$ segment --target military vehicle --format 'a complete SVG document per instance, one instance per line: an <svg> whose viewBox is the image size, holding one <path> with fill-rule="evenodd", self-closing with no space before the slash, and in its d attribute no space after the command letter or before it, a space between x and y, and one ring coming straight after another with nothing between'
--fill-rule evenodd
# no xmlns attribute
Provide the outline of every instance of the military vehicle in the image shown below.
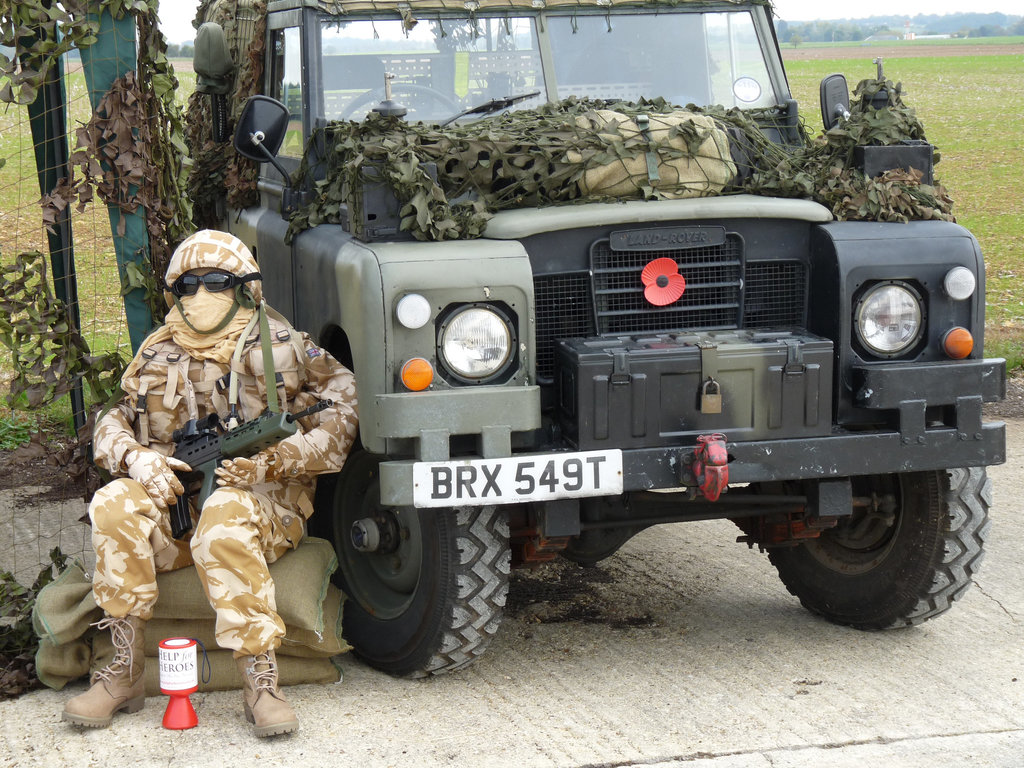
<svg viewBox="0 0 1024 768"><path fill-rule="evenodd" d="M768 143L785 151L803 140L767 2L664 0L271 0L267 7L264 79L233 132L236 150L260 162L259 204L227 212L225 225L249 244L260 263L267 300L355 372L359 393L360 439L341 474L321 480L312 530L334 541L346 594L345 635L366 662L394 674L417 676L461 668L482 654L502 618L511 568L561 557L586 565L606 559L634 535L659 524L725 518L737 523L741 540L766 551L786 586L807 608L831 621L867 630L913 625L944 612L968 587L983 555L991 493L985 467L1004 460L1004 426L983 421L982 404L1005 396L1005 363L984 357L984 264L976 238L952 221L851 221L812 200L749 193L586 197L560 205L522 204L493 212L477 237L417 237L403 224L409 205L373 168L337 203L335 216L290 231L289 219L323 193L335 133L345 126L416 124L457 127L463 139L494 130L495 118L560 102L715 105L753 115ZM861 147L852 161L866 176L913 166L930 182L931 146L907 141L895 147ZM832 76L821 85L825 125L841 125L851 106L846 81ZM196 71L217 73L201 47ZM432 178L447 172L441 161L422 170ZM733 160L745 149L726 131ZM636 115L637 133L650 130L646 117ZM660 168L645 167L653 184Z"/></svg>

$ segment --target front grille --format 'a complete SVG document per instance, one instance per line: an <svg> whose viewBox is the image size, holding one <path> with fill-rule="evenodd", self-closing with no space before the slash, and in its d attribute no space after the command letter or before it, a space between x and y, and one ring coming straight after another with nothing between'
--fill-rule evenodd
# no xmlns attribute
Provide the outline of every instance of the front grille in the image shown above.
<svg viewBox="0 0 1024 768"><path fill-rule="evenodd" d="M618 252L612 250L608 240L596 241L591 249L594 297L599 332L603 334L629 333L692 328L717 329L738 327L740 323L743 276L743 258L742 239L731 233L722 245L672 250L632 251ZM686 290L680 299L666 307L653 306L645 299L641 271L650 261L664 257L674 259L686 281Z"/></svg>
<svg viewBox="0 0 1024 768"><path fill-rule="evenodd" d="M796 261L769 261L765 262L748 262L746 272L743 327L750 328L804 326L806 315L806 269L803 263Z"/></svg>
<svg viewBox="0 0 1024 768"><path fill-rule="evenodd" d="M594 328L589 274L585 271L565 274L538 276L535 280L537 363L537 375L541 380L551 381L554 371L555 345L558 339L594 336Z"/></svg>
<svg viewBox="0 0 1024 768"><path fill-rule="evenodd" d="M740 237L730 234L722 246L668 251L612 252L608 240L597 241L591 249L593 277L586 271L535 276L537 375L542 383L553 379L556 343L561 339L609 334L624 334L734 328L775 328L806 326L807 266L799 261L744 261ZM686 291L676 304L655 308L644 300L640 272L645 264L664 255L675 259L687 281ZM599 316L600 328L594 323Z"/></svg>

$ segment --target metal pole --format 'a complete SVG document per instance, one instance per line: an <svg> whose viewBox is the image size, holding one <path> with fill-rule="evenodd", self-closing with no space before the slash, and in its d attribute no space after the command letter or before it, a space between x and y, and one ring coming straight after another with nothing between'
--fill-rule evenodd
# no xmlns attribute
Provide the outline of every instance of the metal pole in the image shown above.
<svg viewBox="0 0 1024 768"><path fill-rule="evenodd" d="M71 177L67 136L66 103L62 61L58 60L40 89L36 99L28 108L35 152L38 179L41 195L53 193L62 178L67 179ZM80 316L69 205L58 214L53 231L47 233L55 293L67 309L69 321L75 330L80 330ZM82 381L79 377L74 383L70 392L73 420L77 432L87 421Z"/></svg>

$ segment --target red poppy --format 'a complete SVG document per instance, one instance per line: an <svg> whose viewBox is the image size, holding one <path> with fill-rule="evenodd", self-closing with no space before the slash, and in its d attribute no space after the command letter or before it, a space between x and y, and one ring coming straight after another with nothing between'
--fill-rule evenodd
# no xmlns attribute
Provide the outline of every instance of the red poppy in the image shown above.
<svg viewBox="0 0 1024 768"><path fill-rule="evenodd" d="M650 262L643 268L641 279L645 287L644 295L648 302L656 306L666 306L678 300L685 293L686 283L685 278L678 273L678 267L674 259L663 257Z"/></svg>

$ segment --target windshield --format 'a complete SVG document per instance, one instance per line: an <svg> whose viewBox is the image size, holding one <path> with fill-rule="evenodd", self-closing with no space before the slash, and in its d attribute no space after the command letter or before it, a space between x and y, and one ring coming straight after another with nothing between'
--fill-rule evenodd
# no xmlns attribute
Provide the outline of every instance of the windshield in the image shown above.
<svg viewBox="0 0 1024 768"><path fill-rule="evenodd" d="M759 107L778 104L749 12L693 13L633 13L545 15L539 27L537 16L422 19L409 31L400 20L326 20L322 29L324 112L328 120L347 119L360 120L385 97L385 74L389 75L392 98L408 109L408 120L441 121L488 101L540 91L539 95L518 101L512 109L533 109L551 98L583 97L631 101L661 97L682 107L687 104ZM553 65L545 78L539 36L547 36Z"/></svg>

